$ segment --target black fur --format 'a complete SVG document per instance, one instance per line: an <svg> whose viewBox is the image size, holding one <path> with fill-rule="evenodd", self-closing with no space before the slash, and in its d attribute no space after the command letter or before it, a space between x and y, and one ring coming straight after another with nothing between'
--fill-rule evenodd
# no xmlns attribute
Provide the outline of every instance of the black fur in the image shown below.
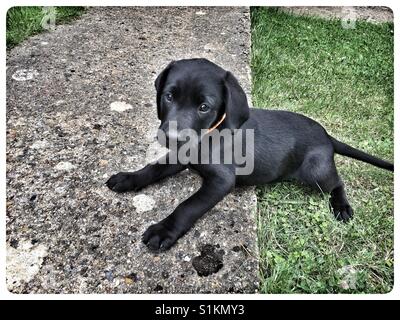
<svg viewBox="0 0 400 320"><path fill-rule="evenodd" d="M330 193L330 202L334 216L340 221L347 221L352 217L353 212L345 193L344 186L337 172L334 161L334 153L354 158L388 170L393 171L393 164L364 153L332 138L320 124L302 115L285 111L274 111L249 108L245 93L233 75L205 59L191 59L171 62L156 80L158 117L161 121L160 129L164 130L170 136L175 133L168 132L167 123L174 119L178 124L178 131L189 127L197 131L212 127L226 112L226 118L217 129L255 129L254 172L247 176L235 175L235 164L168 164L169 153L166 157L166 164L157 163L148 165L139 171L131 173L119 173L111 177L107 182L107 186L115 192L136 191L159 180L177 173L187 168L195 170L203 179L202 186L198 191L178 206L168 217L156 224L149 227L143 236L143 240L150 249L156 250L169 248L192 227L196 220L222 200L236 185L259 185L281 180L294 179L311 186L320 191ZM205 114L201 113L198 108L203 102L210 106L210 110Z"/></svg>

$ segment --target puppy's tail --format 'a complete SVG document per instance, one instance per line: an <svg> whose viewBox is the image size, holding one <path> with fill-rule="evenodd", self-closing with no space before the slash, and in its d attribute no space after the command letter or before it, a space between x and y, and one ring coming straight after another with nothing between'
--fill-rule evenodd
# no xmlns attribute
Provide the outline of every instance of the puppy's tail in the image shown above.
<svg viewBox="0 0 400 320"><path fill-rule="evenodd" d="M394 164L390 163L386 161L373 156L352 147L346 144L341 142L330 136L335 152L341 155L353 158L373 165L394 172Z"/></svg>

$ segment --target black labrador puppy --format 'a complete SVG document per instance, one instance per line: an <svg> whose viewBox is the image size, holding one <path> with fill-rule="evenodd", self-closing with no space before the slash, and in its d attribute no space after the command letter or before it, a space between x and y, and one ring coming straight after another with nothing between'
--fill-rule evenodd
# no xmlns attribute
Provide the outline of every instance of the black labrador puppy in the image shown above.
<svg viewBox="0 0 400 320"><path fill-rule="evenodd" d="M234 75L205 59L189 59L171 62L159 75L155 81L158 118L162 121L160 128L165 132L168 144L169 139L175 139L180 130L189 128L199 133L203 129L231 129L254 130L254 147L251 152L254 157L254 170L246 175L236 175L237 163L229 163L207 163L195 162L183 163L170 161L173 149L161 161L150 164L136 172L121 172L111 177L106 183L110 189L117 192L136 191L164 178L175 174L187 168L194 170L203 178L202 185L198 191L178 206L173 213L160 222L149 227L143 236L143 241L151 250L167 250L194 225L197 220L220 201L237 185L258 185L283 180L294 179L326 193L330 193L330 203L334 216L339 220L346 222L352 217L353 212L346 196L344 186L337 172L334 161L334 154L336 153L369 163L375 166L393 171L394 165L351 147L331 137L320 124L302 115L290 112L249 108L245 94ZM168 124L175 120L178 128L175 132L169 131ZM197 147L202 148L204 136L199 139ZM242 143L246 144L246 139L242 138Z"/></svg>

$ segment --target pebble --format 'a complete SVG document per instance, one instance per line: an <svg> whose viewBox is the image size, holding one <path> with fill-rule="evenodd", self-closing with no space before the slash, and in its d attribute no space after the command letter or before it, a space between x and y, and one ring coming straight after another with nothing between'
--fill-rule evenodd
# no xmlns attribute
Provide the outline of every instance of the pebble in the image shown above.
<svg viewBox="0 0 400 320"><path fill-rule="evenodd" d="M29 147L32 149L42 149L47 147L48 146L48 142L44 140L39 140L41 141L36 141Z"/></svg>
<svg viewBox="0 0 400 320"><path fill-rule="evenodd" d="M55 167L56 170L63 171L69 171L75 168L75 167L72 163L68 162L62 162L58 163Z"/></svg>
<svg viewBox="0 0 400 320"><path fill-rule="evenodd" d="M108 160L105 160L101 159L100 161L99 159L99 166L104 167L108 165Z"/></svg>
<svg viewBox="0 0 400 320"><path fill-rule="evenodd" d="M109 281L111 282L114 279L112 271L105 271L105 278Z"/></svg>

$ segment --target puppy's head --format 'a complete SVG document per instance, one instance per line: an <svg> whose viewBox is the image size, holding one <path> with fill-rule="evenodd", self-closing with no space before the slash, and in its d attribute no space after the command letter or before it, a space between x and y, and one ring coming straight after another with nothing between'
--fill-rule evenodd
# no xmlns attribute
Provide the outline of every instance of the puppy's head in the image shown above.
<svg viewBox="0 0 400 320"><path fill-rule="evenodd" d="M249 109L245 93L234 76L206 59L190 59L171 62L159 75L155 82L157 93L157 109L158 117L161 121L160 129L165 132L167 139L177 139L181 131L185 129L193 129L200 138L201 129L210 129L224 119L218 126L218 129L228 128L233 129L239 128L249 118ZM170 130L172 121L176 123L176 131Z"/></svg>

